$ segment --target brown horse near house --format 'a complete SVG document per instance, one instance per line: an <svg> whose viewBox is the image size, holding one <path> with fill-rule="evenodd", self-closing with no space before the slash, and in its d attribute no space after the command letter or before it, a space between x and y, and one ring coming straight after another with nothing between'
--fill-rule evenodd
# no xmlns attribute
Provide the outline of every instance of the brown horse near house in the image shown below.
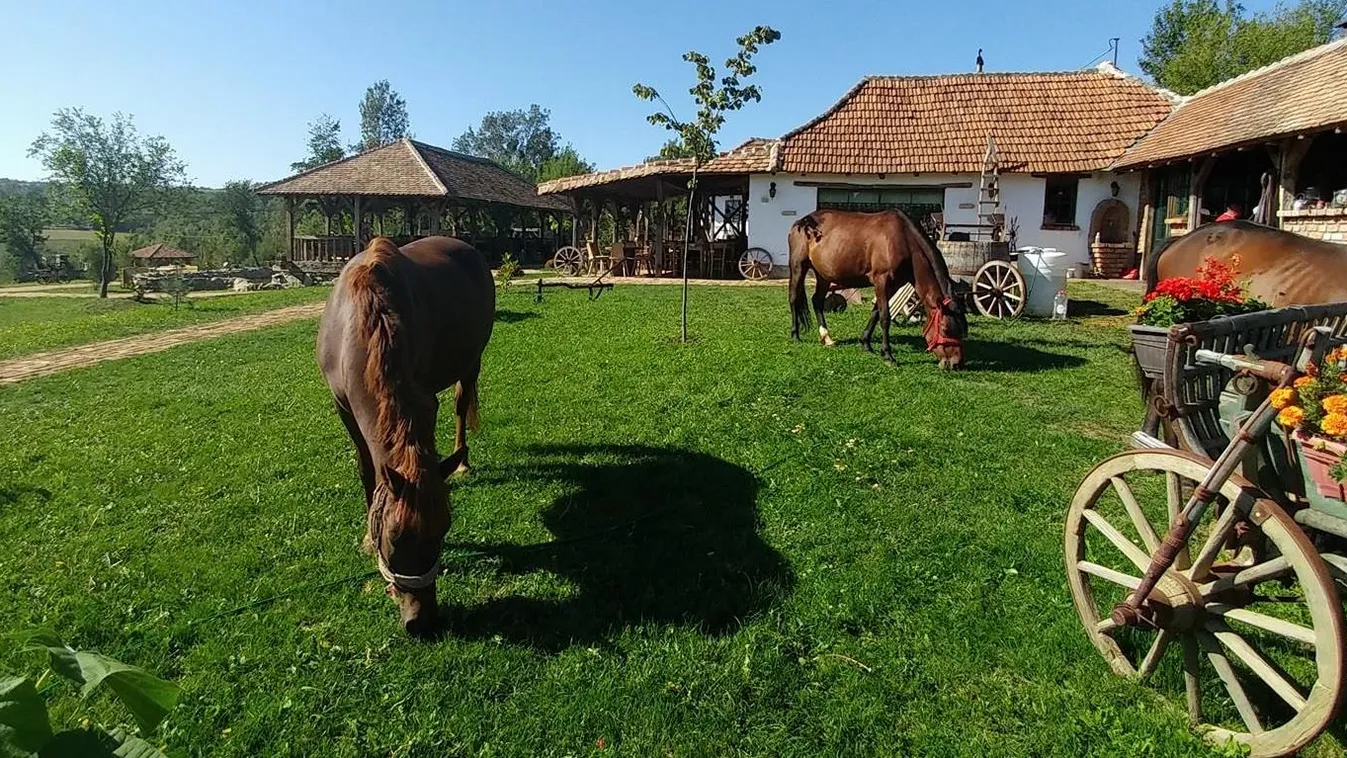
<svg viewBox="0 0 1347 758"><path fill-rule="evenodd" d="M1347 301L1347 246L1321 241L1246 221L1209 223L1171 241L1147 261L1147 290L1152 290L1159 281L1169 278L1195 276L1197 268L1208 255L1228 263L1232 255L1239 255L1238 275L1249 282L1249 294L1274 307Z"/></svg>
<svg viewBox="0 0 1347 758"><path fill-rule="evenodd" d="M812 303L819 325L820 341L829 346L834 344L826 324L824 305L830 283L844 288L874 286L876 304L860 341L865 350L873 351L871 341L876 324L881 323L881 355L886 361L893 362L889 338L891 318L888 303L893 294L905 283L911 282L928 316L923 332L929 351L936 356L942 369L957 369L964 361L963 340L967 334L967 321L963 302L953 294L953 284L943 257L936 245L905 213L895 210L872 213L818 210L793 224L788 235L790 254L790 281L789 298L792 315L792 339L799 340L801 328L810 326L809 312L805 296L805 275L812 269L816 282Z"/></svg>
<svg viewBox="0 0 1347 758"><path fill-rule="evenodd" d="M435 630L438 614L435 585L443 539L450 526L451 512L443 478L468 468L467 428L476 424L478 375L494 322L495 290L490 270L479 252L461 240L432 236L399 248L386 238L376 238L344 268L324 311L318 334L318 362L335 400L337 411L356 447L367 512L366 544L399 604L402 623L408 633L419 637ZM457 384L455 452L441 462L434 444L439 392Z"/></svg>

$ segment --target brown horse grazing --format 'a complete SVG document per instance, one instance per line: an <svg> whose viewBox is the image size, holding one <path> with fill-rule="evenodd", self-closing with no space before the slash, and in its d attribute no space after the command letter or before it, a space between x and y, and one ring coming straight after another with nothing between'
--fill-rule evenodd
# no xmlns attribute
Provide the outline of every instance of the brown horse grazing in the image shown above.
<svg viewBox="0 0 1347 758"><path fill-rule="evenodd" d="M1169 278L1195 276L1197 268L1208 255L1228 263L1232 255L1239 255L1238 275L1249 282L1249 294L1274 307L1317 304L1347 301L1347 246L1317 240L1246 221L1210 223L1173 240L1147 262L1147 291L1153 290L1158 281Z"/></svg>
<svg viewBox="0 0 1347 758"><path fill-rule="evenodd" d="M435 584L439 571L442 542L452 519L443 478L468 468L465 428L476 425L477 387L482 355L492 332L496 292L489 268L478 251L462 241L440 236L413 241L400 250L387 238L376 238L346 265L326 305L318 335L318 360L341 418L356 447L367 510L366 548L373 552L380 572L398 599L402 623L408 634L423 636L435 630L438 613ZM457 383L455 452L441 462L435 449L437 393Z"/></svg>
<svg viewBox="0 0 1347 758"><path fill-rule="evenodd" d="M820 341L829 346L834 344L826 325L824 305L830 283L844 288L874 286L876 304L861 339L863 348L872 352L871 340L877 322L881 324L881 355L886 361L894 362L889 341L890 321L889 300L902 284L911 282L928 315L923 332L929 351L936 356L942 369L955 369L963 364L963 340L968 334L964 303L954 296L952 282L942 254L926 234L901 211L894 210L872 213L818 210L797 221L789 231L790 303L792 314L792 339L799 340L801 327L809 327L809 312L805 300L805 275L812 269L817 280L812 302L819 325Z"/></svg>

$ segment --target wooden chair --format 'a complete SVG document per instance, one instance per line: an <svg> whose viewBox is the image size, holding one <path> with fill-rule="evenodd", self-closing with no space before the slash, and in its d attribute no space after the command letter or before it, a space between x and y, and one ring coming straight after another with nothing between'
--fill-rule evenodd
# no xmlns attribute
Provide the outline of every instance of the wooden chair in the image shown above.
<svg viewBox="0 0 1347 758"><path fill-rule="evenodd" d="M628 267L630 263L626 256L626 245L622 242L616 242L610 247L609 265L616 274L623 275L629 275Z"/></svg>
<svg viewBox="0 0 1347 758"><path fill-rule="evenodd" d="M641 275L641 270L643 266L647 275L652 277L656 275L655 268L654 254L648 242L637 246L634 258L634 272L637 276Z"/></svg>
<svg viewBox="0 0 1347 758"><path fill-rule="evenodd" d="M596 275L606 272L611 267L611 255L602 252L598 244L595 240L586 240L585 245L586 259L585 274Z"/></svg>
<svg viewBox="0 0 1347 758"><path fill-rule="evenodd" d="M706 274L709 278L720 279L725 278L729 254L728 244L712 242L708 245L706 255Z"/></svg>

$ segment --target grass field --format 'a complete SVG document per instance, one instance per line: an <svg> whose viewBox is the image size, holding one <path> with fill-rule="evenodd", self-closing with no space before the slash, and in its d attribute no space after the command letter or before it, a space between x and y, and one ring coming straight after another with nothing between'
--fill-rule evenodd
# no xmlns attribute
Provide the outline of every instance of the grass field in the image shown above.
<svg viewBox="0 0 1347 758"><path fill-rule="evenodd" d="M473 440L474 474L454 485L450 549L506 548L490 558L452 557L439 586L447 633L430 644L405 639L380 585L366 579L313 592L308 585L369 571L372 562L357 549L364 521L353 455L313 361L314 322L302 322L0 389L7 434L0 455L0 632L50 624L72 642L173 677L188 691L160 737L185 753L227 756L507 756L1208 755L1187 727L1181 692L1164 694L1112 676L1083 634L1064 583L1061 525L1076 482L1100 459L1120 450L1141 416L1125 349L1125 294L1081 284L1071 290L1085 320L1049 323L974 321L967 372L941 374L908 327L897 329L897 368L844 343L836 349L790 342L780 289L693 289L692 345L676 345L678 289L621 286L594 303L577 293L503 295L482 385L484 428ZM835 337L857 335L864 315L854 309L831 320ZM35 671L42 662L0 647L0 668ZM274 604L227 612L278 593L292 593ZM451 437L451 419L441 418L441 445ZM1338 754L1329 737L1312 754Z"/></svg>
<svg viewBox="0 0 1347 758"><path fill-rule="evenodd" d="M324 299L330 291L326 286L193 299L175 309L167 300L141 304L124 298L102 300L93 298L53 297L0 297L0 359L14 357L74 345L220 320Z"/></svg>

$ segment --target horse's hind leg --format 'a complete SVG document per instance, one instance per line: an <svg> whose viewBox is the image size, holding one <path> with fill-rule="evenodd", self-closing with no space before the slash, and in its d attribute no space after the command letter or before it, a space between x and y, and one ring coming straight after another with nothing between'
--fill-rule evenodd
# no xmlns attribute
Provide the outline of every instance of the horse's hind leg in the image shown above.
<svg viewBox="0 0 1347 758"><path fill-rule="evenodd" d="M466 434L469 426L476 427L477 399L477 385L480 366L460 381L456 388L455 403L456 426L455 433L455 449L452 458L461 458L455 470L447 473L460 474L470 472Z"/></svg>
<svg viewBox="0 0 1347 758"><path fill-rule="evenodd" d="M812 303L819 325L819 333L820 341L826 346L834 346L835 342L831 337L826 322L824 308L827 296L828 282L820 277L816 269L815 274L816 282L815 289L812 299Z"/></svg>
<svg viewBox="0 0 1347 758"><path fill-rule="evenodd" d="M374 478L374 468L370 451L357 422L351 411L339 400L334 400L337 412L356 448L358 465L365 494L367 517L372 504L375 483ZM371 553L373 548L370 534L368 530L362 542L362 548Z"/></svg>

